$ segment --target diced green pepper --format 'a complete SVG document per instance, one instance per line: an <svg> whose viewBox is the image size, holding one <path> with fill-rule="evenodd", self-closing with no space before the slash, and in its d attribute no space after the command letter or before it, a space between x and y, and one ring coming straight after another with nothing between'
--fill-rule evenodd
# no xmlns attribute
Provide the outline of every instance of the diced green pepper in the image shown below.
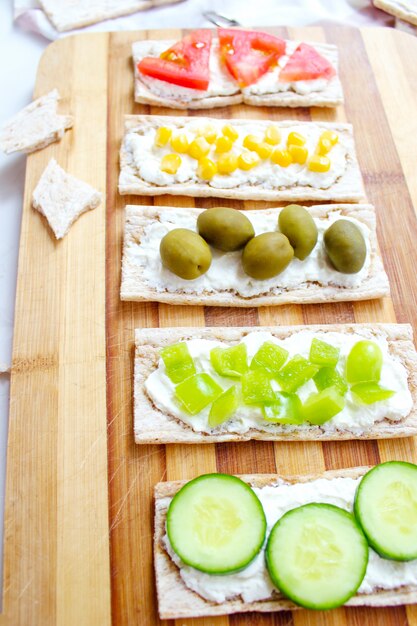
<svg viewBox="0 0 417 626"><path fill-rule="evenodd" d="M247 404L260 404L273 401L275 397L275 393L271 385L271 379L269 375L262 370L251 370L241 376L242 391L243 401Z"/></svg>
<svg viewBox="0 0 417 626"><path fill-rule="evenodd" d="M239 405L239 397L236 386L232 386L215 399L211 407L208 420L208 425L213 428L221 424L231 417L235 412Z"/></svg>
<svg viewBox="0 0 417 626"><path fill-rule="evenodd" d="M319 371L313 378L314 381L318 390L321 391L328 387L335 386L341 395L345 395L348 390L348 386L346 381L342 375L333 367L322 367Z"/></svg>
<svg viewBox="0 0 417 626"><path fill-rule="evenodd" d="M180 342L167 347L161 350L160 355L165 365L167 375L173 383L178 383L193 375L196 371L194 362L189 352L186 342Z"/></svg>
<svg viewBox="0 0 417 626"><path fill-rule="evenodd" d="M310 349L309 360L313 363L317 364L321 366L335 366L339 360L340 350L332 345L320 340L316 338L313 338Z"/></svg>
<svg viewBox="0 0 417 626"><path fill-rule="evenodd" d="M182 405L185 410L193 416L203 410L206 406L215 400L223 391L222 387L207 373L199 373L188 378L176 386L175 391L175 395Z"/></svg>
<svg viewBox="0 0 417 626"><path fill-rule="evenodd" d="M263 416L265 420L272 423L291 424L302 424L303 418L301 411L301 402L297 394L289 394L285 392L276 392L276 397L273 403L265 403L262 407Z"/></svg>
<svg viewBox="0 0 417 626"><path fill-rule="evenodd" d="M383 361L383 356L380 347L374 342L365 340L361 340L353 346L347 358L346 367L346 373L347 381L351 384L363 382L378 382L380 378Z"/></svg>
<svg viewBox="0 0 417 626"><path fill-rule="evenodd" d="M247 351L245 343L243 343L227 348L216 347L210 351L210 359L213 369L220 375L235 378L239 378L248 369L247 360Z"/></svg>
<svg viewBox="0 0 417 626"><path fill-rule="evenodd" d="M317 425L321 425L329 420L341 411L342 411L345 405L345 400L336 387L328 387L322 391L310 395L302 407L303 418L310 423Z"/></svg>
<svg viewBox="0 0 417 626"><path fill-rule="evenodd" d="M362 403L367 404L371 404L389 399L395 394L395 391L383 388L377 383L373 382L366 382L364 383L359 383L351 387L351 391Z"/></svg>
<svg viewBox="0 0 417 626"><path fill-rule="evenodd" d="M300 355L296 355L288 361L284 367L280 370L276 376L276 378L283 390L290 393L295 391L313 377L319 371L319 366L311 363Z"/></svg>
<svg viewBox="0 0 417 626"><path fill-rule="evenodd" d="M274 375L281 369L288 357L288 351L273 342L264 342L253 357L250 365L250 369L263 369Z"/></svg>

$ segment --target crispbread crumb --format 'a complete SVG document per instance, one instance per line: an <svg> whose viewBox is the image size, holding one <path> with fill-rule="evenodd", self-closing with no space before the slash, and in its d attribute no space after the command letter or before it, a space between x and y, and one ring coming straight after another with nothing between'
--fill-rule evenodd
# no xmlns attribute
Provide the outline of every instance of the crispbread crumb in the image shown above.
<svg viewBox="0 0 417 626"><path fill-rule="evenodd" d="M45 216L57 239L64 237L73 222L85 211L96 208L101 202L102 194L86 183L65 172L53 158L51 160L43 173L33 193L32 206Z"/></svg>
<svg viewBox="0 0 417 626"><path fill-rule="evenodd" d="M65 130L73 127L73 117L68 115L58 115L57 110L57 105L60 98L58 90L54 90L32 102L7 122L0 134L0 149L7 154L19 151L26 153L30 153L45 147L51 143L59 140L63 137Z"/></svg>

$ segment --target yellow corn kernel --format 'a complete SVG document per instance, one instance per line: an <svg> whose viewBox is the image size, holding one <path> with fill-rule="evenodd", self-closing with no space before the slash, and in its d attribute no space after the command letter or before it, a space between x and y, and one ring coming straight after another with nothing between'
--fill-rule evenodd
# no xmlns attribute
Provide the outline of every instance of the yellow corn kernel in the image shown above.
<svg viewBox="0 0 417 626"><path fill-rule="evenodd" d="M222 129L223 135L229 138L232 142L232 143L236 141L239 136L239 134L237 130L231 125L225 125Z"/></svg>
<svg viewBox="0 0 417 626"><path fill-rule="evenodd" d="M191 157L198 160L204 156L208 153L210 149L210 145L204 137L198 137L193 140L189 146L188 153Z"/></svg>
<svg viewBox="0 0 417 626"><path fill-rule="evenodd" d="M227 137L223 135L222 135L216 139L216 153L221 153L219 154L231 152L230 151L232 147L232 141Z"/></svg>
<svg viewBox="0 0 417 626"><path fill-rule="evenodd" d="M281 134L277 126L271 125L270 125L265 132L264 141L271 145L277 145L280 143L281 139Z"/></svg>
<svg viewBox="0 0 417 626"><path fill-rule="evenodd" d="M233 152L229 152L221 155L218 159L217 164L217 169L220 174L229 174L233 172L237 169L238 165L238 158Z"/></svg>
<svg viewBox="0 0 417 626"><path fill-rule="evenodd" d="M265 159L269 158L271 155L273 151L273 146L265 142L260 142L255 148L256 153L258 154L260 158Z"/></svg>
<svg viewBox="0 0 417 626"><path fill-rule="evenodd" d="M325 172L329 171L331 165L330 160L327 156L316 155L311 156L307 166L310 171L317 172Z"/></svg>
<svg viewBox="0 0 417 626"><path fill-rule="evenodd" d="M216 163L207 157L203 157L199 162L198 168L197 172L199 177L204 180L210 180L217 172L217 168Z"/></svg>
<svg viewBox="0 0 417 626"><path fill-rule="evenodd" d="M306 139L300 134L296 132L290 132L287 139L287 144L288 146L293 145L298 146L302 146L306 143Z"/></svg>
<svg viewBox="0 0 417 626"><path fill-rule="evenodd" d="M238 167L243 170L247 171L255 167L259 163L260 159L257 153L251 151L247 151L241 153L238 158Z"/></svg>
<svg viewBox="0 0 417 626"><path fill-rule="evenodd" d="M289 151L287 150L276 149L272 154L271 156L271 160L276 164L280 165L282 167L288 167L293 161L292 157Z"/></svg>
<svg viewBox="0 0 417 626"><path fill-rule="evenodd" d="M162 147L166 145L169 141L171 139L172 133L172 129L171 129L167 127L159 127L156 132L154 143L156 147Z"/></svg>
<svg viewBox="0 0 417 626"><path fill-rule="evenodd" d="M300 164L305 164L306 161L308 156L308 151L306 147L295 145L289 145L288 150L291 155L293 162Z"/></svg>
<svg viewBox="0 0 417 626"><path fill-rule="evenodd" d="M177 152L182 153L186 153L188 150L189 146L189 142L187 137L185 133L181 133L171 138L171 147Z"/></svg>
<svg viewBox="0 0 417 626"><path fill-rule="evenodd" d="M243 141L243 146L249 150L252 151L256 151L257 148L261 141L257 136L250 134L246 135Z"/></svg>
<svg viewBox="0 0 417 626"><path fill-rule="evenodd" d="M181 164L181 157L177 154L171 153L164 156L161 161L160 168L163 171L169 174L176 174Z"/></svg>
<svg viewBox="0 0 417 626"><path fill-rule="evenodd" d="M316 153L319 155L325 155L331 150L333 146L330 141L331 140L321 137L320 137L317 144Z"/></svg>
<svg viewBox="0 0 417 626"><path fill-rule="evenodd" d="M213 144L215 141L217 137L217 132L214 126L213 126L209 124L197 130L197 135L204 137L209 144Z"/></svg>
<svg viewBox="0 0 417 626"><path fill-rule="evenodd" d="M325 139L329 141L332 145L333 146L337 144L339 138L338 134L334 131L330 130L326 130L321 134L320 139Z"/></svg>

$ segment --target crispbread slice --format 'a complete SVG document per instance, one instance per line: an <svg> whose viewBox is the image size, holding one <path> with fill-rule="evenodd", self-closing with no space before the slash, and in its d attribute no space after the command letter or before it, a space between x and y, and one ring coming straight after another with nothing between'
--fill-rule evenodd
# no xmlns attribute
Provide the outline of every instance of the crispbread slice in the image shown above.
<svg viewBox="0 0 417 626"><path fill-rule="evenodd" d="M336 214L357 219L370 229L370 260L369 273L358 287L343 287L332 285L322 285L315 281L308 281L291 288L279 288L279 275L275 286L266 293L245 297L232 290L200 291L193 291L193 281L188 281L183 289L178 288L174 291L158 288L156 273L154 285L143 276L143 269L136 254L139 249L147 226L155 221L180 224L182 215L195 215L196 220L202 209L179 209L175 207L126 206L126 216L122 271L121 300L156 301L172 304L191 304L196 305L246 307L281 305L289 303L303 303L364 300L386 296L389 292L388 280L377 248L375 211L371 205L339 205L320 205L309 207L309 211L314 218L322 218ZM246 214L263 216L276 215L276 221L281 209L266 209L259 211L252 211Z"/></svg>
<svg viewBox="0 0 417 626"><path fill-rule="evenodd" d="M194 122L196 118L169 116L126 115L125 120L125 132L120 151L120 160L121 170L119 180L119 193L123 195L132 194L151 196L166 194L200 197L217 197L248 200L287 201L321 200L337 202L360 202L364 197L363 185L354 145L352 125L348 124L317 122L296 122L289 120L273 123L279 127L286 128L293 126L314 126L324 130L333 130L343 137L347 148L347 162L345 171L334 183L325 189L304 185L283 186L275 189L268 189L259 185L247 183L233 188L220 188L211 186L208 182L197 182L175 183L168 185L158 185L149 183L138 176L133 157L129 147L129 139L132 134L163 126L183 127ZM255 120L241 119L225 119L215 121L221 125L230 124L236 127L253 126ZM213 124L213 118L198 118L201 126ZM273 122L265 120L256 120L256 124L265 129Z"/></svg>
<svg viewBox="0 0 417 626"><path fill-rule="evenodd" d="M219 604L206 600L186 587L180 576L179 571L163 547L162 540L165 533L166 514L170 500L187 481L159 482L155 487L154 552L154 562L159 613L161 619L169 619L224 615L242 612L265 612L300 609L276 590L270 599L252 602L245 602L238 598ZM417 585L405 585L392 590L377 590L372 593L356 595L347 602L345 606L392 606L417 603ZM365 474L371 468L365 467L328 471L321 474L287 476L257 474L253 475L241 475L240 478L254 487L261 487L275 484L279 479L291 484L302 482L310 482L319 478L329 479L343 477L355 479Z"/></svg>
<svg viewBox="0 0 417 626"><path fill-rule="evenodd" d="M63 137L65 130L73 127L73 116L57 114L57 105L60 98L58 90L54 90L32 102L7 122L0 132L0 149L7 154L19 151L30 153L45 147L51 143L59 140Z"/></svg>
<svg viewBox="0 0 417 626"><path fill-rule="evenodd" d="M255 327L237 328L173 328L137 329L135 335L134 404L134 431L136 443L191 443L238 442L252 439L273 441L284 440L318 440L322 441L335 440L394 438L417 435L417 354L413 343L411 326L407 324L372 324L309 326ZM413 408L407 417L395 423L386 418L373 424L369 430L359 435L345 430L327 431L318 426L305 425L297 431L293 430L289 431L280 425L268 426L268 430L252 429L244 433L221 432L217 434L197 432L177 418L162 413L154 404L146 392L144 385L147 378L158 366L160 349L174 343L194 338L200 338L227 342L231 345L239 343L244 336L255 330L269 331L277 338L283 339L294 333L305 329L324 332L342 332L347 334L356 333L367 339L378 338L385 338L388 342L390 353L398 359L408 372L408 384L413 400Z"/></svg>
<svg viewBox="0 0 417 626"><path fill-rule="evenodd" d="M135 12L166 4L173 4L181 0L39 0L40 4L56 29L61 32L70 30L82 27L109 19L131 14Z"/></svg>
<svg viewBox="0 0 417 626"><path fill-rule="evenodd" d="M241 90L238 86L235 93L227 95L210 93L205 97L192 98L186 101L179 96L171 98L167 98L157 95L141 80L141 76L137 68L138 62L146 56L152 56L151 52L155 44L160 44L160 41L144 40L133 43L132 48L132 53L134 69L135 101L139 103L177 109L208 109L242 103L254 106L301 107L334 107L343 102L343 92L339 77L335 76L328 84L324 90L305 94L301 94L291 90L285 92L279 91L260 95L252 93L250 89ZM337 46L312 42L310 44L338 70L338 55ZM175 41L167 40L163 42L165 50L173 45ZM236 84L230 76L230 84Z"/></svg>
<svg viewBox="0 0 417 626"><path fill-rule="evenodd" d="M401 19L413 25L417 25L417 6L415 0L373 0L374 7L381 9L399 19Z"/></svg>
<svg viewBox="0 0 417 626"><path fill-rule="evenodd" d="M32 206L45 216L57 239L64 237L73 222L84 212L95 208L101 203L102 194L86 183L65 172L53 158L51 160L43 173L33 193Z"/></svg>

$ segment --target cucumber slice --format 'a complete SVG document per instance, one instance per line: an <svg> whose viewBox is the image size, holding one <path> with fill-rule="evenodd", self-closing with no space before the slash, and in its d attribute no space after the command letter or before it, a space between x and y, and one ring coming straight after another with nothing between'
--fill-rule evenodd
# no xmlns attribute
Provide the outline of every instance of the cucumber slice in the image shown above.
<svg viewBox="0 0 417 626"><path fill-rule="evenodd" d="M365 537L353 515L342 509L333 505L321 503L312 503L291 510L280 518L271 531L266 548L266 562L271 579L281 592L294 602L306 608L317 609L328 609L337 607L345 603L356 593L365 575L368 561L368 545Z"/></svg>
<svg viewBox="0 0 417 626"><path fill-rule="evenodd" d="M264 543L266 531L266 519L261 502L251 488L237 477L225 474L205 474L187 483L174 497L170 504L167 514L167 534L173 549L183 562L201 571L213 574L225 574L238 571L246 567L256 557Z"/></svg>
<svg viewBox="0 0 417 626"><path fill-rule="evenodd" d="M371 547L383 557L399 561L405 561L417 559L417 465L398 461L391 461L376 466L363 477L356 492L354 507L355 515L361 525Z"/></svg>

